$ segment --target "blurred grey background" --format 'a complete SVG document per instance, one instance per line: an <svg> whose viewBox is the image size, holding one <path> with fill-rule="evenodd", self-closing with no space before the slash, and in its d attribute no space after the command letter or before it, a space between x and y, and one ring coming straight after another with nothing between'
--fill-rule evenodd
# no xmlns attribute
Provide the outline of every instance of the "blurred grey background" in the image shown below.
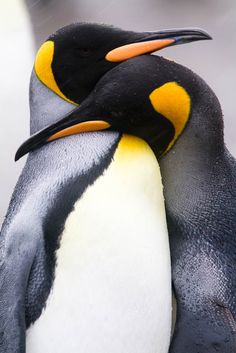
<svg viewBox="0 0 236 353"><path fill-rule="evenodd" d="M235 80L236 76L236 0L230 0L90 0L24 0L14 0L8 1L1 0L0 7L0 31L1 53L0 59L1 81L1 92L0 96L1 110L0 145L0 225L5 214L10 197L19 174L24 164L24 159L14 164L14 155L17 148L29 136L28 86L36 49L50 33L62 26L75 21L86 21L108 23L128 29L141 31L183 27L199 27L205 29L213 36L214 40L210 41L193 43L185 46L179 46L163 50L161 54L189 67L205 79L216 93L222 105L225 118L225 137L227 145L232 154L236 157L236 120L235 108L236 98Z"/></svg>

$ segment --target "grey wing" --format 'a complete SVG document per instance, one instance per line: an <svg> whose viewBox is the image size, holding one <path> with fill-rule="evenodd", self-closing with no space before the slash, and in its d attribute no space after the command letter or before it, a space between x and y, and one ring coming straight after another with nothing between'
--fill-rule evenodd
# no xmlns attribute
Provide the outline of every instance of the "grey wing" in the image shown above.
<svg viewBox="0 0 236 353"><path fill-rule="evenodd" d="M36 216L35 207L32 202L32 198L28 197L30 186L29 179L23 171L17 184L11 200L7 214L0 233L0 353L25 353L25 332L26 328L25 311L25 300L27 289L29 276L42 236L41 226Z"/></svg>
<svg viewBox="0 0 236 353"><path fill-rule="evenodd" d="M25 353L25 297L27 288L27 284L30 271L35 255L38 244L36 237L32 237L33 227L32 222L26 229L21 215L15 223L14 221L8 226L3 228L1 232L1 254L0 277L0 353Z"/></svg>

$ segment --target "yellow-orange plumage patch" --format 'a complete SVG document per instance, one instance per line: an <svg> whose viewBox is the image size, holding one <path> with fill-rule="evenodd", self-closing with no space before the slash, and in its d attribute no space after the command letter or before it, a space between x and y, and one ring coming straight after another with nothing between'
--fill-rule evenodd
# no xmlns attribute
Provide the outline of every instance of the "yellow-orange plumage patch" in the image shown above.
<svg viewBox="0 0 236 353"><path fill-rule="evenodd" d="M191 105L191 100L189 95L185 89L176 82L169 82L151 92L149 96L151 102L153 107L156 111L162 115L171 122L175 129L175 134L173 139L168 146L167 150L169 150L182 132L188 120L190 115Z"/></svg>
<svg viewBox="0 0 236 353"><path fill-rule="evenodd" d="M62 93L55 80L54 75L52 69L52 64L54 53L54 42L52 41L46 41L40 48L37 53L34 66L36 74L40 81L43 83L50 89L62 98L67 101L73 104L77 105L77 104L69 99Z"/></svg>

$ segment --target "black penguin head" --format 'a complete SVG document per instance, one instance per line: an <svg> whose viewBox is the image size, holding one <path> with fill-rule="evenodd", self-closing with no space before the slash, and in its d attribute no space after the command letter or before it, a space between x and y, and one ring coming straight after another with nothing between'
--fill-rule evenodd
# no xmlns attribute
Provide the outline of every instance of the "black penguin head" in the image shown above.
<svg viewBox="0 0 236 353"><path fill-rule="evenodd" d="M61 120L34 135L21 146L16 155L16 160L28 152L56 139L81 132L108 129L136 135L147 141L153 149L157 157L161 156L173 146L191 120L195 136L199 135L198 141L206 146L212 143L214 146L223 142L220 136L222 129L222 119L217 117L218 111L214 115L217 100L203 80L187 68L163 58L149 55L144 55L126 61L108 72L101 78L90 95L83 101L81 105ZM194 113L198 120L192 118ZM212 141L208 140L211 135ZM215 130L215 137L212 135Z"/></svg>
<svg viewBox="0 0 236 353"><path fill-rule="evenodd" d="M140 55L154 52L168 46L180 44L198 40L210 39L209 35L200 30L189 29L165 30L154 32L139 32L127 31L117 28L111 26L96 24L76 23L65 27L59 30L54 34L50 36L46 42L40 48L36 57L34 68L38 79L59 96L65 100L76 105L81 103L92 90L99 79L108 71L127 59Z"/></svg>

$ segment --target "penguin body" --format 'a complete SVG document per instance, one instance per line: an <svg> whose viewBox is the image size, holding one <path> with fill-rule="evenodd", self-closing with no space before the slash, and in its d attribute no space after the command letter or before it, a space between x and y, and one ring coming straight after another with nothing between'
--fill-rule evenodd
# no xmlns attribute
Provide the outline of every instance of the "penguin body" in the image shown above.
<svg viewBox="0 0 236 353"><path fill-rule="evenodd" d="M64 142L58 141L30 154L15 191L1 232L2 272L0 295L3 300L0 307L1 313L1 352L25 353L25 329L29 327L27 347L28 352L39 350L43 341L45 351L48 343L50 348L59 352L67 351L67 339L56 342L49 336L50 342L41 338L47 324L51 334L61 334L62 324L57 310L57 304L64 305L65 312L73 315L66 332L77 332L76 327L83 327L79 313L81 307L81 315L88 309L89 297L86 309L81 301L75 316L69 297L70 292L73 300L79 292L78 284L83 283L85 292L90 278L83 279L82 273L73 283L70 279L71 290L61 289L66 273L62 270L64 265L68 270L73 268L72 277L77 273L72 264L81 264L76 256L68 260L67 249L79 249L79 242L72 226L81 218L81 238L91 244L93 234L86 239L86 231L91 230L90 218L87 223L80 213L79 201L82 201L82 210L88 217L88 206L85 201L93 195L95 201L107 181L109 188L113 175L112 170L120 163L119 148L125 138L107 131L104 135L100 132L87 135L90 148L81 143L82 164L78 163L75 144L72 149L67 145L68 141L78 141L78 137L71 137ZM141 141L141 145L147 147L141 148L140 161L152 159L148 176L138 161L124 180L124 169L120 169L122 175L113 179L117 188L121 188L122 179L126 190L134 186L139 189L141 198L153 188L149 206L150 208L149 219L138 219L137 225L140 245L149 253L149 259L142 252L142 261L147 260L147 265L141 268L139 262L140 248L129 249L134 237L132 232L127 233L129 247L125 248L124 244L115 250L124 250L127 263L132 262L130 272L133 276L135 266L141 271L139 279L151 290L140 291L140 283L127 281L128 275L118 260L117 267L118 279L112 277L113 283L109 286L105 283L98 296L99 304L104 305L102 313L96 306L95 317L105 313L108 303L101 303L102 292L113 295L117 287L122 292L128 293L119 304L127 324L137 318L135 329L130 328L131 337L118 320L114 326L103 326L104 334L108 332L108 342L101 341L104 337L98 335L99 325L90 317L83 321L88 323L82 329L92 327L91 338L98 343L95 348L90 341L90 351L118 351L123 343L129 352L159 351L163 353L167 351L170 337L170 276L168 244L163 213L163 203L161 183L157 164L149 148ZM56 97L62 99L59 110L64 111L63 103L67 104L65 116L86 97L103 74L123 61L138 55L152 52L167 46L202 39L210 39L207 34L194 30L166 31L137 33L133 32L119 32L115 28L109 42L104 41L98 59L94 53L94 39L92 46L92 56L95 60L94 75L85 77L85 81L77 80L79 71L86 72L84 64L78 65L78 60L70 66L70 60L75 48L79 55L80 62L87 63L91 47L72 48L72 52L65 50L63 41L62 50L69 55L60 67L62 77L56 68L58 53L57 43L51 37L41 48L36 59L34 70L38 80L54 93L48 102L46 93L46 117L36 113L41 122L31 120L31 131L37 133L44 123L59 120L60 116L50 112L50 105L53 111ZM73 335L70 342L72 352L84 351L89 340L89 331L83 343ZM105 129L111 125L100 120L97 124L84 124L82 131L91 131ZM142 207L136 195L130 198L129 205L134 207L131 219L137 218L137 210ZM102 281L107 277L102 271L109 272L107 262L103 258L97 269ZM118 205L109 200L114 206L117 214L123 200L121 191ZM144 221L150 231L148 245L144 233ZM96 267L96 255L92 251L91 267ZM117 241L115 232L110 240L110 247L114 246ZM128 221L126 207L120 211L124 220ZM131 186L130 177L136 173L141 173ZM123 289L119 281L122 270L125 278ZM139 160L140 142L133 156ZM117 218L111 214L112 220L118 226ZM162 215L159 223L157 216L158 209ZM165 139L162 139L160 144L164 151ZM119 305L113 312L116 319ZM118 40L113 43L113 35L118 36ZM91 288L96 289L96 282L91 283ZM53 150L52 145L55 149L53 155L46 153ZM139 304L144 313L139 315ZM166 266L160 271L160 262ZM72 76L68 78L67 72L73 72ZM164 240L159 245L157 238ZM50 314L55 314L56 323ZM39 101L35 95L35 106ZM120 341L114 341L118 334ZM54 284L57 295L53 294ZM17 159L23 154L21 149ZM117 344L110 347L111 341ZM112 213L106 203L106 209ZM75 248L69 242L75 242ZM83 274L89 274L89 268ZM94 185L95 194L91 193ZM104 223L100 219L99 226ZM157 237L159 231L164 232ZM40 104L39 111L43 108ZM85 314L90 315L88 310Z"/></svg>
<svg viewBox="0 0 236 353"><path fill-rule="evenodd" d="M98 119L110 124L110 129L136 134L147 141L159 157L163 181L171 250L173 282L177 301L177 320L170 349L170 353L180 353L187 350L192 353L221 352L235 353L236 301L235 273L236 265L236 245L235 240L236 220L236 162L224 146L222 113L217 97L202 79L187 68L159 57L143 56L124 62L103 76L91 94L76 111L34 136L21 147L20 154L53 140L64 136L72 126L77 126L86 121ZM161 157L157 152L161 150Z"/></svg>
<svg viewBox="0 0 236 353"><path fill-rule="evenodd" d="M6 339L1 343L1 352L36 353L42 351L73 352L119 352L123 350L130 352L167 352L170 340L171 314L171 279L170 258L161 179L158 164L152 151L144 141L135 137L108 132L92 132L62 139L30 153L14 194L1 233L5 256L2 269L6 281L3 292L10 302L6 306L12 308L14 302L14 320L8 311L2 309L3 323L9 318L9 328L0 327ZM47 108L40 99L40 95L32 94L31 116L38 117L35 113L38 109L47 113ZM67 102L65 108L60 97L49 95L51 103L57 104L61 113L65 109L71 109ZM47 87L41 86L33 74L33 87L39 89L44 98L47 94ZM36 121L30 128L37 130L39 127ZM24 328L26 327L26 342Z"/></svg>
<svg viewBox="0 0 236 353"><path fill-rule="evenodd" d="M195 74L190 71L188 77L192 79L193 85L191 117L182 135L168 154L160 160L160 164L163 181L171 250L173 280L177 302L177 321L169 353L181 353L185 351L208 353L214 351L236 353L236 347L235 333L236 329L236 240L235 236L236 228L236 162L225 146L223 135L223 120L221 108L218 99L207 84Z"/></svg>
<svg viewBox="0 0 236 353"><path fill-rule="evenodd" d="M50 268L43 269L40 265L41 256L36 258L28 284L27 309L29 323L26 339L26 352L35 353L42 351L73 352L94 352L119 351L136 352L167 352L170 338L171 312L171 287L169 251L161 180L158 166L153 153L143 141L133 137L123 136L119 142L117 134L97 133L97 136L73 136L71 143L79 145L80 149L76 158L78 165L83 165L84 154L90 153L90 163L94 162L95 157L96 169L92 166L85 172L77 167L72 178L67 175L60 185L58 194L50 179L49 190L54 190L56 199L49 198L53 209L48 209L44 226L44 248L48 248L53 238L50 254L43 255L50 260L53 255L52 251L54 247L56 264ZM72 158L68 150L69 141L64 140L63 143L67 151L60 166L55 173L56 183L60 183L60 169L66 168L64 173L72 173L71 162ZM112 151L105 156L107 164L92 183L92 180L100 168L103 157L100 153L103 140L107 145L113 142ZM50 293L45 303L40 303L44 308L37 319L30 317L43 296L42 292L50 286ZM63 212L62 208L64 204L70 209L65 219L65 224L56 225ZM41 159L45 158L46 151L40 151ZM63 230L62 234L54 234L58 228ZM47 277L54 278L51 284L47 283ZM39 155L29 159L39 160ZM86 185L83 195L80 189ZM62 149L60 143L55 149ZM44 281L38 284L43 275ZM71 204L70 196L74 199ZM40 179L45 180L41 174Z"/></svg>

